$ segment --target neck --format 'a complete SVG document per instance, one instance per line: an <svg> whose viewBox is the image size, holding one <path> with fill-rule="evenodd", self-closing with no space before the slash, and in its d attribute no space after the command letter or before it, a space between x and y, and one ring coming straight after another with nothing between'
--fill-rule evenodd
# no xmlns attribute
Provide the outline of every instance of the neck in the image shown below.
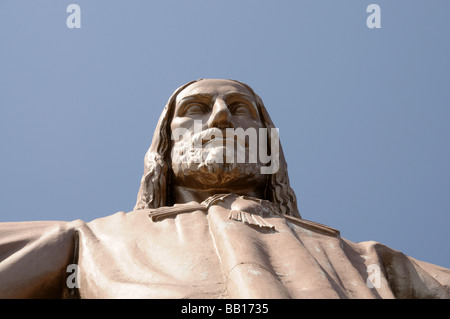
<svg viewBox="0 0 450 319"><path fill-rule="evenodd" d="M205 200L211 196L218 194L224 194L233 193L239 195L243 195L257 198L264 199L264 190L248 187L250 188L243 188L239 189L233 188L232 189L228 188L199 189L198 188L194 189L185 186L173 185L172 190L172 198L173 204L177 204L186 203L194 201L200 203Z"/></svg>

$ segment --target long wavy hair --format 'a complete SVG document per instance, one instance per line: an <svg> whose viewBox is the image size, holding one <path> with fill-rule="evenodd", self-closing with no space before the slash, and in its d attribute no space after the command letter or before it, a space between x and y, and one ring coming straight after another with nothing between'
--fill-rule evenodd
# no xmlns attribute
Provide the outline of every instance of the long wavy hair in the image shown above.
<svg viewBox="0 0 450 319"><path fill-rule="evenodd" d="M137 210L151 208L156 208L173 205L171 200L170 187L172 181L171 170L170 150L171 140L170 124L174 113L176 97L183 90L190 85L204 79L199 79L185 84L180 87L172 94L163 110L156 127L151 145L145 156L144 163L144 172L134 209ZM277 172L271 175L268 179L265 191L265 200L269 200L279 207L280 213L300 218L301 217L298 211L296 197L294 192L290 186L288 175L287 166L282 148L280 142L279 147L279 168ZM271 129L275 127L260 97L246 84L235 80L231 80L245 87L254 95L256 103L263 125L267 128L268 136L268 144L271 145L270 140L270 135Z"/></svg>

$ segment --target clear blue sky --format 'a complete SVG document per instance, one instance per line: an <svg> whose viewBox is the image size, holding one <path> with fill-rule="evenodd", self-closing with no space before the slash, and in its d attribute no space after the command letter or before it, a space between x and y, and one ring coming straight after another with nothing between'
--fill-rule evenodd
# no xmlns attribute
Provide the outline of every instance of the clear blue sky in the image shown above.
<svg viewBox="0 0 450 319"><path fill-rule="evenodd" d="M342 237L355 241L376 240L415 258L450 268L450 102L450 34L450 1L330 1L99 1L21 1L1 0L0 5L0 130L1 172L0 185L1 221L93 219L133 209L143 169L143 157L150 144L157 119L168 98L178 86L196 78L232 78L248 83L262 97L279 131L289 168L291 183L297 195L302 217L340 229ZM66 8L71 2L81 6L81 29L68 29ZM381 6L381 29L368 29L366 8L372 2Z"/></svg>

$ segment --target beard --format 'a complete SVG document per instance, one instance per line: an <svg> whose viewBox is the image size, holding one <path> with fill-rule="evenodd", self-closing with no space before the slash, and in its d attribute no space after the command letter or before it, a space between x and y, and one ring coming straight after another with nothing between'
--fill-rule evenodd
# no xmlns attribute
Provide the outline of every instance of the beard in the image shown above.
<svg viewBox="0 0 450 319"><path fill-rule="evenodd" d="M215 134L223 133L219 130L214 128L202 132L193 136L184 136L182 140L173 142L171 156L171 163L172 175L176 184L192 188L204 189L237 187L241 188L247 185L255 186L260 185L265 185L267 176L260 173L260 169L262 164L258 162L254 163L249 161L250 155L249 149L245 142L239 139L232 137L216 138L204 140L205 136L211 136Z"/></svg>

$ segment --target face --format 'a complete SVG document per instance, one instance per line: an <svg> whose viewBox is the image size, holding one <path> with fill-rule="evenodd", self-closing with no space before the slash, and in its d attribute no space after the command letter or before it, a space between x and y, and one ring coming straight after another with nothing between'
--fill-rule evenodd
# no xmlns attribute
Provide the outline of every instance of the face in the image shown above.
<svg viewBox="0 0 450 319"><path fill-rule="evenodd" d="M188 176L195 177L188 182L192 183L228 183L239 180L240 175L247 175L245 180L250 180L258 175L260 163L249 163L249 138L240 138L229 135L230 129L241 129L245 131L250 128L255 132L264 127L261 120L254 95L247 88L236 82L228 80L212 80L201 80L189 86L179 93L176 99L174 112L170 127L172 134L172 163L175 179L184 179ZM238 161L236 157L238 152L244 150L247 161L243 163ZM181 139L173 136L175 132L189 133ZM183 154L182 162L174 160L174 154ZM233 148L233 161L227 156L231 148ZM197 162L192 158L197 155Z"/></svg>

